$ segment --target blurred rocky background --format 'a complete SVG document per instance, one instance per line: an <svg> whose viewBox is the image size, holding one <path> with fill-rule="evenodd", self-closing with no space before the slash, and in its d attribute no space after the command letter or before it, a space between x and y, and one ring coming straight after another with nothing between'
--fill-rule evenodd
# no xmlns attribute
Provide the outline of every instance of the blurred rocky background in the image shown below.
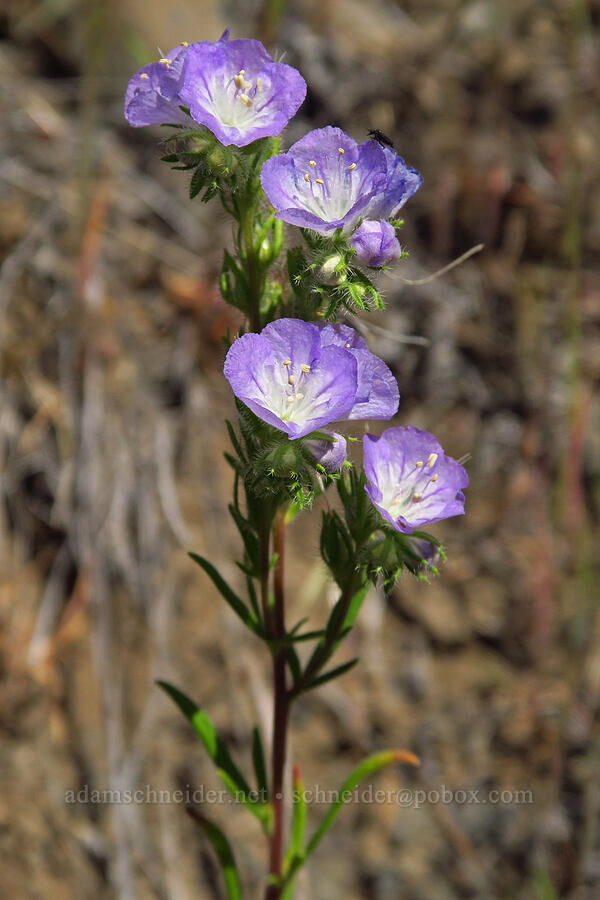
<svg viewBox="0 0 600 900"><path fill-rule="evenodd" d="M597 0L250 0L243 4L201 0L4 0L0 9L0 784L0 884L9 898L156 898L222 898L211 850L181 804L65 802L67 791L218 787L216 775L189 727L153 684L159 675L178 683L207 708L245 764L249 762L251 723L270 729L269 668L262 647L243 631L184 553L188 548L213 558L234 581L237 543L226 510L231 484L223 419L234 407L221 371L223 335L239 323L219 298L216 285L223 247L231 244L230 226L217 206L188 202L186 176L159 162L160 129L130 130L122 116L126 80L140 65L182 40L216 39L228 24L236 37L254 36L301 70L309 85L307 101L283 137L288 144L313 127L336 123L361 140L369 128L381 128L425 179L407 208L403 242L411 255L381 279L388 310L363 319L368 340L396 372L403 398L397 420L433 430L454 457L470 452L467 516L431 528L445 543L449 560L429 586L405 577L387 600L373 590L350 643L363 661L345 678L302 700L296 709L291 752L308 787L337 788L361 755L389 746L410 748L422 757L421 774L389 769L375 778L374 788L439 790L532 791L533 802L426 803L420 808L364 802L348 806L299 882L298 900L556 900L591 900L600 896L600 634L598 572L600 480L600 316L599 5ZM318 553L316 532L305 517L292 527L288 590L292 616L324 620L332 596ZM265 853L262 836L244 810L223 805L209 810L236 842L250 897L258 897ZM486 249L441 278L421 281L480 242Z"/></svg>

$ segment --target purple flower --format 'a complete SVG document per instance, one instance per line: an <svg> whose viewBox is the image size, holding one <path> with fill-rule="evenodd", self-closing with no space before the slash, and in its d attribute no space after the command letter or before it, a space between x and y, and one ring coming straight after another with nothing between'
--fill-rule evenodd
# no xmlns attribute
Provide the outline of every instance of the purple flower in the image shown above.
<svg viewBox="0 0 600 900"><path fill-rule="evenodd" d="M317 323L321 333L321 342L324 347L330 345L342 347L354 356L357 362L357 392L352 408L343 418L347 420L368 419L389 419L397 412L399 404L399 392L396 380L386 364L378 357L369 351L365 341L352 327L338 323Z"/></svg>
<svg viewBox="0 0 600 900"><path fill-rule="evenodd" d="M401 248L392 225L383 220L377 221L365 219L351 237L350 243L355 251L357 261L364 265L375 268L381 267L400 257L401 253Z"/></svg>
<svg viewBox="0 0 600 900"><path fill-rule="evenodd" d="M306 92L306 83L298 71L290 66L275 62L258 40L239 39L227 42L222 39L213 44L198 44L190 46L186 57L180 94L184 105L189 107L191 116L199 123L206 126L222 144L242 147L260 138L278 135L303 102Z"/></svg>
<svg viewBox="0 0 600 900"><path fill-rule="evenodd" d="M182 102L179 96L184 62L190 45L183 43L173 49L159 61L144 66L129 81L125 97L125 117L131 126L140 127L155 124L191 124L191 120L180 108ZM209 46L208 41L193 46L199 47Z"/></svg>
<svg viewBox="0 0 600 900"><path fill-rule="evenodd" d="M288 152L271 157L263 165L261 176L262 186L278 217L284 221L326 234L341 228L350 232L364 214L369 202L385 189L387 166L384 151L377 142L369 140L359 145L340 129L329 126L310 132L292 146Z"/></svg>
<svg viewBox="0 0 600 900"><path fill-rule="evenodd" d="M316 462L320 464L329 473L341 468L346 458L347 452L347 444L344 436L336 432L329 432L335 440L333 442L325 439L315 439L306 441L306 446L309 451L314 457Z"/></svg>
<svg viewBox="0 0 600 900"><path fill-rule="evenodd" d="M287 434L290 439L298 439L335 421L361 418L388 418L396 412L398 405L398 389L392 374L384 363L368 350L363 339L349 326L320 323L315 324L289 318L275 321L266 326L260 334L249 333L242 336L233 343L227 355L224 371L236 396L260 418Z"/></svg>
<svg viewBox="0 0 600 900"><path fill-rule="evenodd" d="M379 437L367 433L364 438L364 465L368 484L364 487L372 501L382 515L399 531L410 534L413 530L426 524L464 513L464 495L462 491L468 484L468 476L465 469L454 459L445 455L437 439L429 432L409 426L386 429Z"/></svg>
<svg viewBox="0 0 600 900"><path fill-rule="evenodd" d="M416 192L421 185L423 180L419 172L414 168L408 167L403 159L393 148L387 146L382 149L386 159L386 178L383 190L372 198L365 212L365 217L372 219L386 219L395 218L408 199Z"/></svg>

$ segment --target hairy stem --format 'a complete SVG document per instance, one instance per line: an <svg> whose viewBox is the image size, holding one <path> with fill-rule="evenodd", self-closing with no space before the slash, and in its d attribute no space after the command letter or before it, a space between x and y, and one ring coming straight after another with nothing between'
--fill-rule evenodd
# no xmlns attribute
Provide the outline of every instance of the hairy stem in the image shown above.
<svg viewBox="0 0 600 900"><path fill-rule="evenodd" d="M278 883L281 875L283 850L283 818L284 814L283 785L289 716L289 702L286 685L286 646L279 646L273 654L274 707L273 724L271 794L274 816L274 822L270 848L270 882L266 889L265 900L278 900L281 895L281 888ZM284 579L285 523L283 510L276 517L273 529L275 552L277 556L274 575L274 604L272 622L272 638L280 642L285 636Z"/></svg>
<svg viewBox="0 0 600 900"><path fill-rule="evenodd" d="M249 286L248 309L248 317L251 330L255 332L261 332L260 298L262 289L260 267L254 245L254 220L256 212L256 207L254 203L249 203L243 210L240 223L243 237Z"/></svg>

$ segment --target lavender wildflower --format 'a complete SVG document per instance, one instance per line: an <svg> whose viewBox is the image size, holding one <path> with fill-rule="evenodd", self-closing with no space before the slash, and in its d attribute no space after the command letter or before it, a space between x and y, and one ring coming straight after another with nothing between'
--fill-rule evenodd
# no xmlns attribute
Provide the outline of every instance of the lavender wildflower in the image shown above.
<svg viewBox="0 0 600 900"><path fill-rule="evenodd" d="M214 44L198 44L190 46L186 57L180 94L184 105L189 107L192 118L209 129L223 145L245 146L260 138L278 135L303 102L306 92L306 83L298 71L287 65L275 62L259 41L246 39L227 41L222 39Z"/></svg>
<svg viewBox="0 0 600 900"><path fill-rule="evenodd" d="M355 252L357 261L362 264L374 268L378 268L388 264L401 256L401 247L396 237L394 227L384 220L376 221L365 219L356 230L350 239L350 243Z"/></svg>
<svg viewBox="0 0 600 900"><path fill-rule="evenodd" d="M328 126L310 132L297 142L286 152L270 158L263 165L261 176L262 187L273 206L277 209L276 216L286 222L315 230L322 234L328 234L339 228L350 231L355 227L371 200L385 189L387 166L384 150L374 141L366 141L359 145L339 128Z"/></svg>
<svg viewBox="0 0 600 900"><path fill-rule="evenodd" d="M398 389L392 374L384 363L368 350L363 339L349 325L315 324L289 318L275 321L266 326L260 334L245 334L233 343L227 355L224 371L236 396L260 418L287 434L290 439L300 438L335 421L362 418L387 418L396 412L398 405Z"/></svg>
<svg viewBox="0 0 600 900"><path fill-rule="evenodd" d="M386 429L379 437L366 433L364 440L364 464L368 483L365 488L373 503L384 517L399 531L410 534L413 530L426 524L464 513L464 495L462 491L468 484L468 476L465 469L454 459L446 455L436 438L428 432L409 426Z"/></svg>

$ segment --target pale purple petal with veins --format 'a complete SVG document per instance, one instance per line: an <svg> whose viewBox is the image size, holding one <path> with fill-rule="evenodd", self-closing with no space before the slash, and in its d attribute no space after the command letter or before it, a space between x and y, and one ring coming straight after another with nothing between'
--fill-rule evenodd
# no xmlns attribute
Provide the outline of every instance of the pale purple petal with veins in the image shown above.
<svg viewBox="0 0 600 900"><path fill-rule="evenodd" d="M344 348L355 357L358 367L358 383L355 401L349 413L343 417L347 420L366 419L389 419L397 412L399 404L399 394L397 382L387 365L378 357L369 351L366 343L357 331L349 326L339 323L317 323L321 333L321 341L323 346L330 344Z"/></svg>
<svg viewBox="0 0 600 900"><path fill-rule="evenodd" d="M383 150L386 161L386 178L383 190L372 198L365 212L365 216L370 219L386 219L395 218L400 210L411 196L416 192L421 185L423 180L421 174L414 168L407 166L403 158L392 148L386 146Z"/></svg>
<svg viewBox="0 0 600 900"><path fill-rule="evenodd" d="M125 97L125 117L132 127L140 127L156 124L193 124L190 118L179 108L182 103L179 97L184 61L190 45L183 44L171 49L162 60L144 66L129 81ZM208 41L194 46L209 46Z"/></svg>
<svg viewBox="0 0 600 900"><path fill-rule="evenodd" d="M410 534L414 529L433 522L464 513L464 495L461 491L469 485L467 471L454 459L444 454L442 447L434 436L428 432L409 426L386 429L379 437L367 433L364 438L364 466L367 479L366 491L374 504L383 516L399 531Z"/></svg>

